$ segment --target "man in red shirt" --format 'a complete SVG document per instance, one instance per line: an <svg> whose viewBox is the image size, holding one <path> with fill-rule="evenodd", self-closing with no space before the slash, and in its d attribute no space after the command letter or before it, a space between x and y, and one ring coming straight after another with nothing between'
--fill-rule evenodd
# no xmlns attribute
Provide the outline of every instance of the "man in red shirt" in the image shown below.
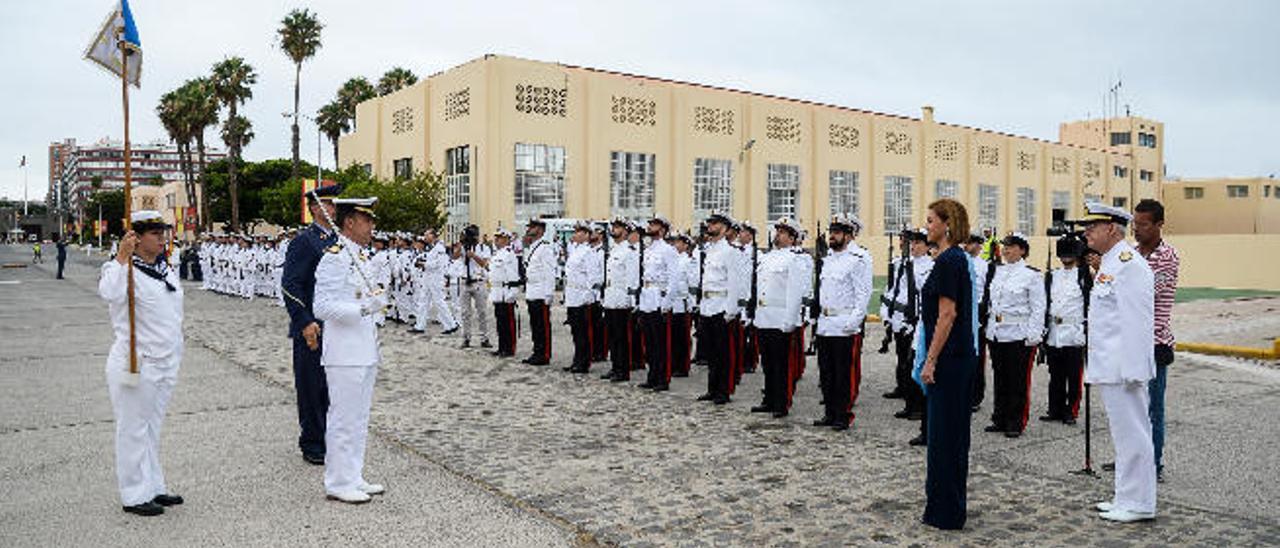
<svg viewBox="0 0 1280 548"><path fill-rule="evenodd" d="M1164 413L1164 399L1168 366L1173 362L1175 341L1170 326L1170 319L1176 291L1180 260L1176 250L1161 238L1164 219L1164 209L1161 203L1152 199L1143 199L1136 205L1132 227L1138 251L1147 261L1153 273L1155 289L1154 294L1154 331L1156 375L1148 385L1150 395L1149 412L1151 423L1158 482L1164 482L1162 456L1165 426Z"/></svg>

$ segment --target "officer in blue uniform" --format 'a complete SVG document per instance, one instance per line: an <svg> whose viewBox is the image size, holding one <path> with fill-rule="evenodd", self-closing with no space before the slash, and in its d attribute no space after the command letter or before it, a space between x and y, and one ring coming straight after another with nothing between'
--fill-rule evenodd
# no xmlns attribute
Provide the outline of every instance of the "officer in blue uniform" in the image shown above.
<svg viewBox="0 0 1280 548"><path fill-rule="evenodd" d="M288 333L293 345L293 365L300 431L299 445L304 461L314 465L323 465L325 461L325 425L329 404L328 389L324 371L320 364L322 324L313 314L313 304L316 268L326 248L336 243L336 235L330 221L335 213L332 199L343 191L340 184L315 189L307 193L307 203L313 222L289 244L283 268L282 289L290 321Z"/></svg>

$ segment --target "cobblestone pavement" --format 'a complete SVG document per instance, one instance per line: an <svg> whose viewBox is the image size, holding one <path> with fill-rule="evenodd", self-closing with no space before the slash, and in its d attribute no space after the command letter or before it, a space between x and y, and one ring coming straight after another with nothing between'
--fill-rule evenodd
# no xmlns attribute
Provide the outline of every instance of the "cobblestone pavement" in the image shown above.
<svg viewBox="0 0 1280 548"><path fill-rule="evenodd" d="M605 365L593 365L593 375L575 376L562 372L570 351L561 307L556 307L552 367L537 368L492 357L480 349L459 350L457 338L414 335L391 323L381 332L384 358L375 395L373 428L457 473L573 524L586 539L625 545L1026 545L1280 545L1280 481L1272 476L1280 430L1274 420L1246 427L1245 417L1274 417L1280 397L1280 378L1245 367L1222 367L1181 354L1170 382L1170 445L1166 452L1169 483L1162 485L1159 519L1152 523L1119 526L1100 521L1090 509L1094 502L1110 499L1110 477L1090 478L1065 473L1082 466L1082 428L1034 422L1043 407L1044 367L1037 367L1029 433L1016 441L981 432L991 400L975 415L968 526L964 532L940 532L918 524L923 505L924 451L904 443L917 432L917 424L890 418L900 402L879 398L892 381L889 357L875 354L878 332L864 357L864 382L854 429L843 434L807 426L818 415L815 365L811 364L790 417L778 420L747 412L758 400L763 375L747 375L732 404L718 408L693 400L705 388L705 368L697 367L689 379L675 379L671 392L655 393L597 379ZM189 344L201 344L279 384L291 383L284 311L265 300L245 301L192 290L187 294ZM1097 397L1093 403L1095 468L1111 457L1104 415ZM527 327L522 330L517 355L528 352Z"/></svg>

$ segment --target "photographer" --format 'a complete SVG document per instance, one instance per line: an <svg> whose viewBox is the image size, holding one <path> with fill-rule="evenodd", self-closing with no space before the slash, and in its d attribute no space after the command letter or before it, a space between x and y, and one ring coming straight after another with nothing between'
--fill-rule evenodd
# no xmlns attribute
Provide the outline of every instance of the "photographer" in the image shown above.
<svg viewBox="0 0 1280 548"><path fill-rule="evenodd" d="M486 282L488 277L487 270L493 249L486 243L481 243L479 228L475 225L468 225L462 232L460 243L462 250L462 274L457 280L459 284L458 292L463 336L462 348L470 348L473 331L473 320L478 320L479 335L481 340L481 347L488 348L492 347L488 335L488 290Z"/></svg>

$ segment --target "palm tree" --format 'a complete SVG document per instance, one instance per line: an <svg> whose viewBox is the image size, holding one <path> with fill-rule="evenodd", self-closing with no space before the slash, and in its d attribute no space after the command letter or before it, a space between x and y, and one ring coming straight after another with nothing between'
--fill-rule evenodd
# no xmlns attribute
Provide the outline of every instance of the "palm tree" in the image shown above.
<svg viewBox="0 0 1280 548"><path fill-rule="evenodd" d="M379 80L377 86L377 91L379 96L384 96L414 84L418 81L418 77L410 71L401 67L393 67L384 74Z"/></svg>
<svg viewBox="0 0 1280 548"><path fill-rule="evenodd" d="M344 118L350 123L351 130L355 128L356 106L360 103L376 97L377 92L374 86L364 77L356 77L350 79L341 86L337 94L336 102L341 104Z"/></svg>
<svg viewBox="0 0 1280 548"><path fill-rule="evenodd" d="M227 146L230 153L229 166L229 186L231 197L231 231L239 231L239 214L238 191L236 180L236 174L240 166L240 152L255 136L252 130L252 124L247 118L237 115L231 115L223 123L221 133L222 140Z"/></svg>
<svg viewBox="0 0 1280 548"><path fill-rule="evenodd" d="M316 121L320 130L331 142L333 146L335 169L340 171L339 158L339 139L342 134L350 130L350 126L344 112L343 105L336 99L320 108L317 114Z"/></svg>
<svg viewBox="0 0 1280 548"><path fill-rule="evenodd" d="M300 74L302 63L313 56L321 46L321 31L323 27L316 15L306 9L295 9L285 16L277 32L280 40L280 47L295 64L294 111L292 127L292 160L291 179L298 180L300 155L299 149L300 141L298 119L300 92Z"/></svg>
<svg viewBox="0 0 1280 548"><path fill-rule="evenodd" d="M219 106L214 87L209 78L199 78L187 81L180 90L185 107L187 127L196 144L198 159L198 167L193 179L198 182L199 192L195 192L197 184L188 184L187 193L189 205L197 205L197 236L207 220L208 198L205 186L205 170L206 162L205 131L207 127L217 125ZM190 151L188 147L188 166L190 166ZM199 196L199 204L193 203Z"/></svg>
<svg viewBox="0 0 1280 548"><path fill-rule="evenodd" d="M238 105L253 97L250 85L256 84L256 71L240 57L230 57L214 65L210 81L214 96L218 103L228 108L228 115L223 124L222 137L228 148L229 157L228 168L228 186L232 207L231 230L239 230L239 214L237 174L241 149L248 140L228 140L228 125L235 120L243 120L248 129L248 121L237 114Z"/></svg>
<svg viewBox="0 0 1280 548"><path fill-rule="evenodd" d="M189 147L191 139L191 125L189 121L189 100L182 87L162 94L156 109L157 115L162 125L177 148L179 157L179 166L184 178L184 185L190 196L194 190L194 180L189 169Z"/></svg>

